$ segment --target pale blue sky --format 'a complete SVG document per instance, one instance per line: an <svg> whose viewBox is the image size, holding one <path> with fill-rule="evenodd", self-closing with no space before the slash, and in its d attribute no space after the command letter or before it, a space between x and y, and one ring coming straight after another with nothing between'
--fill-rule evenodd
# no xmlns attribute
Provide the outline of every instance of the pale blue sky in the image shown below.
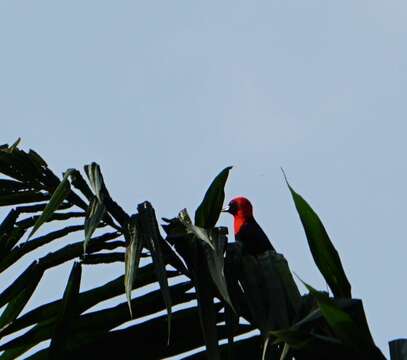
<svg viewBox="0 0 407 360"><path fill-rule="evenodd" d="M314 286L326 288L313 262L302 229L280 171L283 165L294 188L303 195L319 213L340 254L355 296L363 299L373 335L378 345L387 353L387 341L397 337L406 337L407 316L404 310L407 294L404 282L406 245L405 213L407 173L405 156L406 152L407 29L405 1L223 1L192 2L188 1L20 1L2 0L0 4L0 97L1 143L12 142L21 135L24 147L37 149L59 174L65 169L96 161L100 164L111 193L129 212L135 211L137 203L147 199L155 206L159 216L174 216L184 206L194 211L211 179L226 165L235 165L227 187L227 198L244 194L254 202L256 216L278 250L284 253L294 271ZM54 296L60 296L64 283L55 278ZM232 220L225 216L219 223L230 226Z"/></svg>

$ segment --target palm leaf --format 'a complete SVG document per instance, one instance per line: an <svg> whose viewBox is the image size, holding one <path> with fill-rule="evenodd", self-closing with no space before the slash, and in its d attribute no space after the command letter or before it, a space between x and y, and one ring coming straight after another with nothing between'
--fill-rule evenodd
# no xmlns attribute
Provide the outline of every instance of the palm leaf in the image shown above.
<svg viewBox="0 0 407 360"><path fill-rule="evenodd" d="M60 206L67 196L70 191L69 177L73 170L74 169L70 169L66 171L61 182L55 190L52 195L46 207L36 222L28 237L29 240L36 231L37 231L40 226L50 218L56 209Z"/></svg>
<svg viewBox="0 0 407 360"><path fill-rule="evenodd" d="M49 359L63 359L67 358L66 355L67 345L71 335L73 324L76 319L79 315L78 306L78 295L79 293L82 269L80 263L76 262L73 265L68 281L62 300L61 308L57 317L53 336L51 342L49 352Z"/></svg>
<svg viewBox="0 0 407 360"><path fill-rule="evenodd" d="M198 207L195 214L195 225L204 228L213 228L216 224L218 220L223 204L225 195L224 191L224 187L228 178L229 172L233 167L229 166L222 170L215 178L210 185L201 203Z"/></svg>
<svg viewBox="0 0 407 360"><path fill-rule="evenodd" d="M351 286L345 274L339 255L329 237L326 230L318 216L307 202L293 189L285 178L288 187L290 191L300 218L304 228L312 255L316 264L335 296L351 298Z"/></svg>
<svg viewBox="0 0 407 360"><path fill-rule="evenodd" d="M138 221L138 216L132 216L129 222L126 233L128 237L127 241L128 243L125 256L125 273L124 280L126 295L130 312L130 316L133 317L131 303L131 292L132 290L136 272L137 272L141 255L143 243L143 239L140 233Z"/></svg>

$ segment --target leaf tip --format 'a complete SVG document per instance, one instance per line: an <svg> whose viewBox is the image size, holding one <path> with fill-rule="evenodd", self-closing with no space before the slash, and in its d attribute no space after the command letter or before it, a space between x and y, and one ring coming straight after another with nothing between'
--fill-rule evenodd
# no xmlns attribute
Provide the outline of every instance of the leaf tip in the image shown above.
<svg viewBox="0 0 407 360"><path fill-rule="evenodd" d="M19 145L21 141L21 137L17 137L19 138L9 147L9 149L11 152L18 148Z"/></svg>
<svg viewBox="0 0 407 360"><path fill-rule="evenodd" d="M289 183L288 180L286 173L283 167L281 166L280 168L282 172L284 179L288 187L291 188Z"/></svg>
<svg viewBox="0 0 407 360"><path fill-rule="evenodd" d="M128 301L129 312L130 314L130 318L133 319L133 315L131 301Z"/></svg>

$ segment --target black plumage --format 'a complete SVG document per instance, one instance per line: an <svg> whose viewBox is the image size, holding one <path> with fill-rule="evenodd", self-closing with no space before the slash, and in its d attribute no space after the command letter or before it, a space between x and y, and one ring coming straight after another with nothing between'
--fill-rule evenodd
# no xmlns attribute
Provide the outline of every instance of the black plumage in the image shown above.
<svg viewBox="0 0 407 360"><path fill-rule="evenodd" d="M243 252L252 255L258 255L270 250L275 251L275 250L265 233L253 217L246 220L240 227L238 231L235 235L235 240L242 243Z"/></svg>

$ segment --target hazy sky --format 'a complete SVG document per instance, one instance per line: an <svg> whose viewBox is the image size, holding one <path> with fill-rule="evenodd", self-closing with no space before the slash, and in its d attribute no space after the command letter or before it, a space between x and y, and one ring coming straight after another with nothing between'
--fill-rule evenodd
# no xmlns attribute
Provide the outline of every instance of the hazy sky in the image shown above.
<svg viewBox="0 0 407 360"><path fill-rule="evenodd" d="M340 254L355 296L362 298L375 341L387 353L387 340L406 336L407 315L405 309L407 294L404 278L407 248L405 230L406 172L407 6L406 1L315 1L134 1L21 1L1 0L0 5L0 99L1 143L12 142L21 135L24 148L35 148L58 174L70 167L80 168L91 161L99 162L112 196L130 212L134 212L138 203L147 199L153 203L159 216L172 217L185 206L193 213L213 177L225 166L234 165L227 187L227 200L236 195L245 195L253 201L256 218L270 236L276 248L286 256L293 271L315 286L325 290L325 285L311 257L303 231L280 170L283 165L294 188L303 195L320 215ZM53 297L60 297L65 282L54 276ZM231 226L231 218L223 216L219 224Z"/></svg>

